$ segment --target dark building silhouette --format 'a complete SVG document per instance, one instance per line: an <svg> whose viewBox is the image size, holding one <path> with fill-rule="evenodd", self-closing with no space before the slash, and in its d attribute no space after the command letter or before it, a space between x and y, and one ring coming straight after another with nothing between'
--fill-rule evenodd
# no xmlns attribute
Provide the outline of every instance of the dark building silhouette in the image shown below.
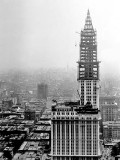
<svg viewBox="0 0 120 160"><path fill-rule="evenodd" d="M38 84L37 89L37 98L40 99L47 99L48 93L48 85L43 83L42 84Z"/></svg>
<svg viewBox="0 0 120 160"><path fill-rule="evenodd" d="M33 110L27 109L26 111L25 109L24 116L25 116L24 119L27 120L35 120L36 118L35 114L35 110Z"/></svg>
<svg viewBox="0 0 120 160"><path fill-rule="evenodd" d="M5 111L11 110L13 103L14 102L10 99L6 99L8 100L3 100L2 103L2 110L6 110Z"/></svg>

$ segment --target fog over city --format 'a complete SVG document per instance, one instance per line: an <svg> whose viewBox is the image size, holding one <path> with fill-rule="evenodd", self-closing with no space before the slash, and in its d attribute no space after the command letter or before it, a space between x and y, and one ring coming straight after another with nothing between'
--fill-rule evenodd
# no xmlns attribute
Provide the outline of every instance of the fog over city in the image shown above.
<svg viewBox="0 0 120 160"><path fill-rule="evenodd" d="M120 61L120 31L120 0L27 0L0 0L0 160L91 160L120 160Z"/></svg>
<svg viewBox="0 0 120 160"><path fill-rule="evenodd" d="M92 19L93 25L97 30L98 56L99 60L102 61L101 66L101 72L117 73L117 71L120 72L120 65L119 61L120 55L120 37L119 39L120 17L119 0L114 1L112 0L97 0L99 1L93 0L32 0L0 0L0 70L7 69L27 69L52 68L76 68L77 66L76 62L79 57L79 46L80 36L75 32L80 32L84 25L87 12L88 8L90 10L90 14Z"/></svg>

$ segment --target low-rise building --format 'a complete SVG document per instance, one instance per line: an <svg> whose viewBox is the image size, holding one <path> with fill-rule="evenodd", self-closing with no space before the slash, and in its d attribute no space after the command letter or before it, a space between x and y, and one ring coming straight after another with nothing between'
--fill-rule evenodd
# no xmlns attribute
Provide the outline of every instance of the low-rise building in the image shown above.
<svg viewBox="0 0 120 160"><path fill-rule="evenodd" d="M106 122L103 122L103 137L106 139L120 139L120 121L110 121Z"/></svg>
<svg viewBox="0 0 120 160"><path fill-rule="evenodd" d="M104 122L109 121L113 121L118 119L118 106L116 102L115 101L115 97L107 96L103 97L100 97L100 108L102 120Z"/></svg>

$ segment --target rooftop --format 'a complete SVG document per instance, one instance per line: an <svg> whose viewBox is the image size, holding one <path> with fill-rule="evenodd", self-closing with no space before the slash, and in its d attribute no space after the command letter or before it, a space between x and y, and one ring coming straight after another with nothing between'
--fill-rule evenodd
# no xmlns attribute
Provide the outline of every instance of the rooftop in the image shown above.
<svg viewBox="0 0 120 160"><path fill-rule="evenodd" d="M86 105L82 106L80 106L80 101L72 102L71 100L70 102L58 103L54 104L52 107L52 111L58 111L58 108L60 110L65 109L69 109L69 111L76 111L77 113L86 114L97 114L99 112L98 108L93 108L92 104L90 103L92 102L87 102Z"/></svg>
<svg viewBox="0 0 120 160"><path fill-rule="evenodd" d="M48 133L35 133L31 132L27 138L27 140L39 141L42 140L49 140L49 138L50 138Z"/></svg>
<svg viewBox="0 0 120 160"><path fill-rule="evenodd" d="M19 147L19 151L30 151L28 152L33 151L40 151L44 149L44 145L43 147L40 142L30 141L24 141L20 148Z"/></svg>
<svg viewBox="0 0 120 160"><path fill-rule="evenodd" d="M13 158L13 160L19 160L17 159L22 160L24 160L22 159L27 160L40 160L40 157L43 156L39 153L35 153L33 150L32 152L18 153L17 152Z"/></svg>

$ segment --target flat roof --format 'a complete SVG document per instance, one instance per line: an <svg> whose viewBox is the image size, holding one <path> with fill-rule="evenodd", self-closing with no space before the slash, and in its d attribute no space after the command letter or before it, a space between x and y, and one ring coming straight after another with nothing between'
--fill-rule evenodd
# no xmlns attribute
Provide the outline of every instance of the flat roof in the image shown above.
<svg viewBox="0 0 120 160"><path fill-rule="evenodd" d="M43 148L42 144L41 146L40 143L41 142L31 141L24 141L19 150L20 151L38 151L38 150Z"/></svg>
<svg viewBox="0 0 120 160"><path fill-rule="evenodd" d="M13 160L19 160L17 159L22 160L35 160L37 156L38 158L39 156L39 158L44 155L45 154L41 155L40 153L36 153L33 151L29 152L25 152L24 154L22 153L16 153L13 158ZM39 159L39 160L40 160L41 159Z"/></svg>

